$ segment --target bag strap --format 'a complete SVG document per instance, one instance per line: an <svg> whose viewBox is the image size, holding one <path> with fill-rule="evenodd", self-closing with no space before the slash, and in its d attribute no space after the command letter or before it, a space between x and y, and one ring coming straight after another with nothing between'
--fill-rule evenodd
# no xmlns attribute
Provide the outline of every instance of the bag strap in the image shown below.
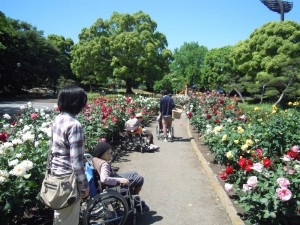
<svg viewBox="0 0 300 225"><path fill-rule="evenodd" d="M51 151L53 140L53 135L52 126L51 129L51 137L49 145L48 155L47 159L46 174L50 173L50 160L51 162L50 156L52 159Z"/></svg>

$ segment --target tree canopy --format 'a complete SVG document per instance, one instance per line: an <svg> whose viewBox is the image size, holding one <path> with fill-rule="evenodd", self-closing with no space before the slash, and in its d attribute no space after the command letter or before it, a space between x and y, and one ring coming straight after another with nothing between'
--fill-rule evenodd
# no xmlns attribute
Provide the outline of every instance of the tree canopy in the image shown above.
<svg viewBox="0 0 300 225"><path fill-rule="evenodd" d="M200 46L197 42L193 42L189 43L185 42L178 50L177 47L174 51L174 60L171 64L170 67L172 75L173 73L177 78L183 77L185 80L187 84L191 85L200 83L201 77L200 79L201 67L202 67L205 55L208 51L207 47L203 46Z"/></svg>
<svg viewBox="0 0 300 225"><path fill-rule="evenodd" d="M45 38L42 31L37 30L37 28L25 22L8 18L0 11L0 76L1 80L0 87L0 93L3 95L13 95L22 93L34 87L46 87L56 89L59 77L74 78L74 77L70 68L70 49L74 42L70 39L65 39L64 37L55 35L49 35L48 38Z"/></svg>
<svg viewBox="0 0 300 225"><path fill-rule="evenodd" d="M300 65L295 63L300 54L300 25L292 21L285 21L283 22L271 22L264 25L260 28L255 30L246 41L238 43L235 47L232 56L238 70L242 72L253 85L248 87L247 91L253 94L263 95L268 98L273 98L286 94L295 89L299 81L299 69ZM284 69L288 66L292 66L296 72L289 73Z"/></svg>
<svg viewBox="0 0 300 225"><path fill-rule="evenodd" d="M72 55L73 59L71 65L73 72L84 81L92 79L98 85L106 81L108 77L113 77L120 80L124 80L126 84L127 93L132 93L131 88L137 84L143 82L147 85L148 89L152 88L155 80L161 79L165 73L169 72L169 64L172 59L172 52L166 48L168 44L165 35L156 31L157 25L149 16L141 11L131 15L114 12L109 20L104 21L100 18L89 28L84 28L79 36L79 43L74 45L72 49Z"/></svg>
<svg viewBox="0 0 300 225"><path fill-rule="evenodd" d="M201 86L202 86L206 89L217 89L221 87L224 88L224 84L225 84L230 80L233 78L231 77L232 71L232 61L230 57L231 52L233 47L231 46L224 46L226 47L212 49L206 53L201 70Z"/></svg>

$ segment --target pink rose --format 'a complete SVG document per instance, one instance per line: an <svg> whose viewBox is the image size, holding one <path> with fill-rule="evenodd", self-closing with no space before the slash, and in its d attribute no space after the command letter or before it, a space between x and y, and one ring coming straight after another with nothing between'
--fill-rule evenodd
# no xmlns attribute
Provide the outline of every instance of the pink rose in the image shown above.
<svg viewBox="0 0 300 225"><path fill-rule="evenodd" d="M276 191L277 197L282 201L287 201L291 199L292 195L291 191L285 187L280 187L282 188L277 188Z"/></svg>
<svg viewBox="0 0 300 225"><path fill-rule="evenodd" d="M106 138L102 138L101 140L102 142L106 142Z"/></svg>
<svg viewBox="0 0 300 225"><path fill-rule="evenodd" d="M299 152L299 146L296 145L292 147L291 150L291 151L295 152Z"/></svg>
<svg viewBox="0 0 300 225"><path fill-rule="evenodd" d="M247 182L247 183L250 187L255 188L257 186L258 180L257 182L257 177L255 176L251 176L251 178L250 176Z"/></svg>
<svg viewBox="0 0 300 225"><path fill-rule="evenodd" d="M243 191L245 192L251 190L250 186L247 184L243 184Z"/></svg>
<svg viewBox="0 0 300 225"><path fill-rule="evenodd" d="M279 186L283 188L283 187L287 187L289 184L290 186L290 184L289 180L283 177L281 177L277 179L277 184L278 182Z"/></svg>
<svg viewBox="0 0 300 225"><path fill-rule="evenodd" d="M264 167L263 164L259 163L254 163L252 167L249 167L252 169L260 173L261 173Z"/></svg>
<svg viewBox="0 0 300 225"><path fill-rule="evenodd" d="M32 119L36 119L38 116L38 114L36 113L32 113L31 116Z"/></svg>
<svg viewBox="0 0 300 225"><path fill-rule="evenodd" d="M233 188L233 184L225 183L225 190L229 193Z"/></svg>
<svg viewBox="0 0 300 225"><path fill-rule="evenodd" d="M263 154L263 150L261 149L256 149L256 153L260 159L261 157L262 159Z"/></svg>
<svg viewBox="0 0 300 225"><path fill-rule="evenodd" d="M288 172L288 174L292 175L296 172L292 169L289 169Z"/></svg>

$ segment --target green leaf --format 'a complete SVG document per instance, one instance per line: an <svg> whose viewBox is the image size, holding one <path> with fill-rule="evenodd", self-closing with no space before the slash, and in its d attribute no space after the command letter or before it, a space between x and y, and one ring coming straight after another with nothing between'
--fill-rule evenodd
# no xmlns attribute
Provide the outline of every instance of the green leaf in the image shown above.
<svg viewBox="0 0 300 225"><path fill-rule="evenodd" d="M270 215L269 211L266 211L263 216L263 218L269 218L270 216Z"/></svg>
<svg viewBox="0 0 300 225"><path fill-rule="evenodd" d="M268 204L268 199L266 198L261 198L260 201L260 203L264 204Z"/></svg>
<svg viewBox="0 0 300 225"><path fill-rule="evenodd" d="M23 176L25 179L29 179L31 176L31 174L26 174Z"/></svg>

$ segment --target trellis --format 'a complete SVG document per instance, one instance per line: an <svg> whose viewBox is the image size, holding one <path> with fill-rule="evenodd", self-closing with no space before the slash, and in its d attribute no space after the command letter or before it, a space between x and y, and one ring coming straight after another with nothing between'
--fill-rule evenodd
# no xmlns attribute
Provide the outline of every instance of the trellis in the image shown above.
<svg viewBox="0 0 300 225"><path fill-rule="evenodd" d="M293 2L288 1L276 0L259 0L272 11L276 12L280 14L281 14L281 19L283 22L284 18L284 13L287 13L291 11L293 7Z"/></svg>

